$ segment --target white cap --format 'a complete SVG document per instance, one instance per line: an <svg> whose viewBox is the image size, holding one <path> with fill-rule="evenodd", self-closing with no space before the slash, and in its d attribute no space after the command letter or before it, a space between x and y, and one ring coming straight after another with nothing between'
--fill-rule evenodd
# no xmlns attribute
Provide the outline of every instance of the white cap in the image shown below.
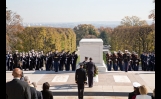
<svg viewBox="0 0 161 99"><path fill-rule="evenodd" d="M140 87L141 86L140 83L136 82L134 82L133 85L135 87Z"/></svg>

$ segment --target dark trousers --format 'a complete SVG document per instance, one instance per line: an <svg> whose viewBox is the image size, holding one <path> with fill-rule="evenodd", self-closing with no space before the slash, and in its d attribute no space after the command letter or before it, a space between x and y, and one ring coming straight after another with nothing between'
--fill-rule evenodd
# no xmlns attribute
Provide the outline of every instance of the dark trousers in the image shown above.
<svg viewBox="0 0 161 99"><path fill-rule="evenodd" d="M76 69L76 63L73 63L72 66L72 71L75 71Z"/></svg>
<svg viewBox="0 0 161 99"><path fill-rule="evenodd" d="M66 71L69 71L70 69L70 64L68 63L66 64L65 65Z"/></svg>
<svg viewBox="0 0 161 99"><path fill-rule="evenodd" d="M56 72L58 72L58 68L59 64L58 62L54 62L55 73Z"/></svg>
<svg viewBox="0 0 161 99"><path fill-rule="evenodd" d="M46 71L49 71L49 65L50 64L46 63Z"/></svg>
<svg viewBox="0 0 161 99"><path fill-rule="evenodd" d="M112 71L111 70L112 63L109 62L107 65L108 69L108 71Z"/></svg>
<svg viewBox="0 0 161 99"><path fill-rule="evenodd" d="M78 84L78 99L83 99L84 91L84 84Z"/></svg>
<svg viewBox="0 0 161 99"><path fill-rule="evenodd" d="M93 74L88 74L88 83L89 87L93 87Z"/></svg>
<svg viewBox="0 0 161 99"><path fill-rule="evenodd" d="M125 70L126 73L128 70L128 62L124 62Z"/></svg>
<svg viewBox="0 0 161 99"><path fill-rule="evenodd" d="M25 71L26 69L26 63L24 61L22 66Z"/></svg>
<svg viewBox="0 0 161 99"><path fill-rule="evenodd" d="M142 71L144 70L144 61L142 59L141 63Z"/></svg>
<svg viewBox="0 0 161 99"><path fill-rule="evenodd" d="M117 71L118 71L118 65L116 61L115 63L113 63L114 70Z"/></svg>
<svg viewBox="0 0 161 99"><path fill-rule="evenodd" d="M14 61L14 64L13 69L18 67L18 62L16 61Z"/></svg>
<svg viewBox="0 0 161 99"><path fill-rule="evenodd" d="M59 67L59 71L63 71L63 62L60 62Z"/></svg>
<svg viewBox="0 0 161 99"><path fill-rule="evenodd" d="M29 70L33 70L33 63L31 63L29 67Z"/></svg>
<svg viewBox="0 0 161 99"><path fill-rule="evenodd" d="M135 64L134 67L134 71L138 71L139 67L139 64Z"/></svg>
<svg viewBox="0 0 161 99"><path fill-rule="evenodd" d="M134 59L131 65L131 67L135 72L135 65L136 65L134 61Z"/></svg>
<svg viewBox="0 0 161 99"><path fill-rule="evenodd" d="M119 66L121 71L123 71L122 61L119 61L118 64Z"/></svg>

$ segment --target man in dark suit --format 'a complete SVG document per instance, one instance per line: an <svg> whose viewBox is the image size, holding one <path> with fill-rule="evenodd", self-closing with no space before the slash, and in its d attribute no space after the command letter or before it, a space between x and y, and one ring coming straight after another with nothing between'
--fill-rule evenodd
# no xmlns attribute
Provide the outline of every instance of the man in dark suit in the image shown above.
<svg viewBox="0 0 161 99"><path fill-rule="evenodd" d="M24 81L28 83L30 87L31 97L31 99L38 99L36 90L32 84L30 82L30 77L26 76L24 77Z"/></svg>
<svg viewBox="0 0 161 99"><path fill-rule="evenodd" d="M94 72L96 68L95 69L95 64L92 62L92 58L88 59L90 60L87 64L87 68L86 66L87 70L88 80L88 84L90 88L93 87L93 82Z"/></svg>
<svg viewBox="0 0 161 99"><path fill-rule="evenodd" d="M139 88L141 85L137 82L135 82L133 83L134 91L130 93L129 92L128 99L136 99L133 97L136 97L136 95L140 95Z"/></svg>
<svg viewBox="0 0 161 99"><path fill-rule="evenodd" d="M6 99L31 99L30 87L29 86L26 82L20 80L20 79L22 76L22 72L19 68L15 68L13 71L12 76L13 74L14 79L13 80L6 83Z"/></svg>
<svg viewBox="0 0 161 99"><path fill-rule="evenodd" d="M84 69L83 68L83 63L80 63L80 68L76 70L75 76L75 80L78 86L78 99L83 99L84 88L84 84L87 84L86 80L87 81L86 73Z"/></svg>

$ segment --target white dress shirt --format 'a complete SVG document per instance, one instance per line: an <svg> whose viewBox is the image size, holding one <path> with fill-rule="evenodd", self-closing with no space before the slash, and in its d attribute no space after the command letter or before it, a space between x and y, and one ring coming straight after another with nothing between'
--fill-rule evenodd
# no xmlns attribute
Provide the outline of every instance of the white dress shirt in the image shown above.
<svg viewBox="0 0 161 99"><path fill-rule="evenodd" d="M148 95L137 95L135 99L152 99L152 97Z"/></svg>

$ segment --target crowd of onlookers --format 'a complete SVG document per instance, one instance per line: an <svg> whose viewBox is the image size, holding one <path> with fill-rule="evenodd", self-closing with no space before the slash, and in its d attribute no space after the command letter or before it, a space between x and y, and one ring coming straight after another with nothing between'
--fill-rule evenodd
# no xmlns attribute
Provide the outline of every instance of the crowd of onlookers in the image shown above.
<svg viewBox="0 0 161 99"><path fill-rule="evenodd" d="M24 76L23 78L23 74L21 69L17 68L14 69L12 74L14 78L13 80L6 83L6 99L53 99L53 96L51 91L49 91L49 88L50 86L48 82L43 83L42 90L43 91L38 91L36 90L37 86L36 82L31 82L30 77L28 76Z"/></svg>

